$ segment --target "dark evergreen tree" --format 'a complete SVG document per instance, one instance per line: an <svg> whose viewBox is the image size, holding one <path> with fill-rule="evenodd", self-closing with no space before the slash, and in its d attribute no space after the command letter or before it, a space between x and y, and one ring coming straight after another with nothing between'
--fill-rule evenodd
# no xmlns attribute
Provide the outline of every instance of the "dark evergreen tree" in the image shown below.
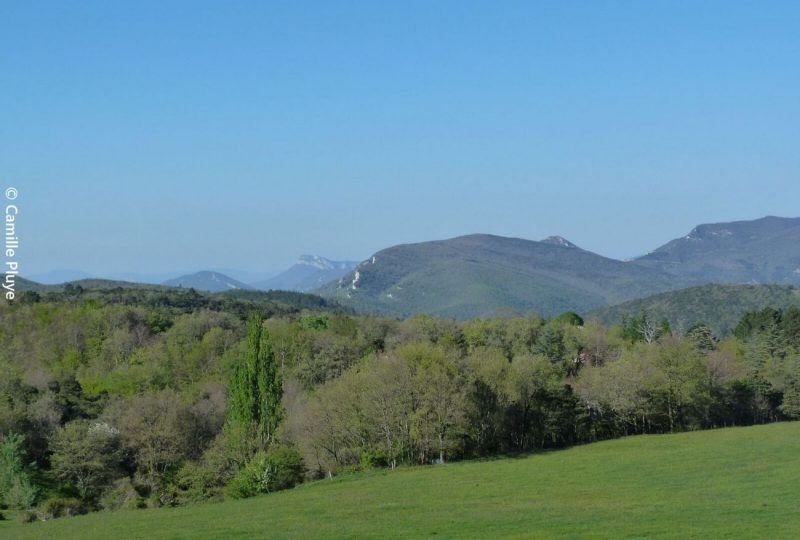
<svg viewBox="0 0 800 540"><path fill-rule="evenodd" d="M713 334L710 328L705 323L697 323L689 328L686 333L686 337L694 343L698 351L703 354L706 354L714 350L716 346L717 339Z"/></svg>

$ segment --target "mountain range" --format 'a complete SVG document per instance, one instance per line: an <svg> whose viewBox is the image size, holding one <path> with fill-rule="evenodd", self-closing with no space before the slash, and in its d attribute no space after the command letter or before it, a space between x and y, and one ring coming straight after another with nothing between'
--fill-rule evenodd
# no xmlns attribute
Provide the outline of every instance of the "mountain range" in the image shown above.
<svg viewBox="0 0 800 540"><path fill-rule="evenodd" d="M271 278L251 284L254 288L262 290L286 290L302 292L307 292L321 287L332 281L337 280L357 266L359 262L351 261L334 261L315 255L302 255L293 266L280 274Z"/></svg>
<svg viewBox="0 0 800 540"><path fill-rule="evenodd" d="M378 252L338 281L321 288L316 292L357 309L402 317L421 312L441 316L463 318L491 316L504 309L552 315L568 310L582 312L675 287L676 280L661 270L610 259L582 249L562 238L549 238L541 242L481 234L476 234L445 240L395 246Z"/></svg>
<svg viewBox="0 0 800 540"><path fill-rule="evenodd" d="M546 316L570 310L585 314L591 312L605 320L623 313L660 306L662 311L674 313L676 305L688 305L691 296L721 305L732 302L739 293L751 300L738 304L750 306L780 298L794 299L796 294L785 289L754 292L743 289L699 289L647 299L650 295L710 284L780 284L800 286L800 218L767 217L755 220L705 224L643 256L629 261L620 261L592 253L557 235L538 241L481 234L395 246L381 250L362 262L336 261L305 254L288 270L270 279L247 284L219 272L204 271L165 281L164 286L192 288L204 291L290 290L317 293L356 310L400 317L420 313L459 318L492 316L504 311L537 312ZM100 288L104 282L118 287L120 282L93 279L76 282ZM617 311L602 308L626 302ZM34 283L30 287L45 287Z"/></svg>
<svg viewBox="0 0 800 540"><path fill-rule="evenodd" d="M693 283L783 283L800 285L800 218L785 218L768 216L757 220L699 225L683 237L671 241L646 255L634 260L636 264L660 270Z"/></svg>
<svg viewBox="0 0 800 540"><path fill-rule="evenodd" d="M359 263L351 261L334 261L315 255L302 255L293 266L281 273L268 279L252 282L245 282L218 271L203 271L185 275L163 281L162 285L174 287L193 288L199 291L212 292L217 292L229 290L278 290L300 292L308 292L339 278L355 267Z"/></svg>
<svg viewBox="0 0 800 540"><path fill-rule="evenodd" d="M503 310L532 311L549 316L567 310L583 312L656 293L711 283L775 283L800 285L800 218L781 218L769 216L758 220L699 225L683 237L672 241L642 257L626 262L610 259L582 249L562 237L550 237L540 242L488 235L473 235L444 240L395 246L376 253L338 281L318 289L318 293L360 310L382 313L400 317L420 312L435 315L465 318L493 315Z"/></svg>

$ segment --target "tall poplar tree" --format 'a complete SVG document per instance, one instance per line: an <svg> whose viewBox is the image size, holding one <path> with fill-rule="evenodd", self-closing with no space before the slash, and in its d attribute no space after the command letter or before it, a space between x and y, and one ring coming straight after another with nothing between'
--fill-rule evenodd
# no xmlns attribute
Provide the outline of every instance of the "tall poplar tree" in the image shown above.
<svg viewBox="0 0 800 540"><path fill-rule="evenodd" d="M239 454L246 460L257 451L265 449L274 441L276 431L283 418L282 397L282 377L271 346L268 333L263 326L263 317L258 313L254 313L250 316L247 326L247 350L241 361L235 366L230 383L226 427Z"/></svg>

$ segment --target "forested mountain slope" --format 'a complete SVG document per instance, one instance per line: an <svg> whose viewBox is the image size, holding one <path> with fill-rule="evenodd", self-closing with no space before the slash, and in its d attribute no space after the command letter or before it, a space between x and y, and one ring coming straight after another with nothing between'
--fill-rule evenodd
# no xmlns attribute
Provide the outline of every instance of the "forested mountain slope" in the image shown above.
<svg viewBox="0 0 800 540"><path fill-rule="evenodd" d="M604 257L579 248L562 239L539 242L521 239L479 234L445 240L395 246L378 252L340 280L320 289L319 293L361 310L400 316L420 313L461 318L493 315L501 311L536 312L545 315L554 315L567 310L584 311L680 286L678 280L661 271Z"/></svg>
<svg viewBox="0 0 800 540"><path fill-rule="evenodd" d="M650 319L658 321L666 318L675 331L685 330L695 323L705 323L719 336L729 334L746 312L759 310L767 307L784 308L794 305L800 305L800 290L790 285L726 285L711 284L661 293L593 311L588 314L586 318L595 318L606 324L617 324L625 317L630 318L646 314Z"/></svg>
<svg viewBox="0 0 800 540"><path fill-rule="evenodd" d="M780 283L800 285L800 218L786 218L770 216L756 220L698 225L684 237L676 239L635 260L636 264L666 272L680 279L694 284L715 283Z"/></svg>

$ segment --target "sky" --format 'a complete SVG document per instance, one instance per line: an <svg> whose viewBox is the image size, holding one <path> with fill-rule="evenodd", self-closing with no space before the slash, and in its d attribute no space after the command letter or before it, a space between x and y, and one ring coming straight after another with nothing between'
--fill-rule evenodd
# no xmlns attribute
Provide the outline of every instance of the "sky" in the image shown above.
<svg viewBox="0 0 800 540"><path fill-rule="evenodd" d="M155 274L226 268L268 274L287 268L301 253L317 254L339 260L361 260L388 246L481 232L532 239L561 235L584 248L618 259L643 254L703 223L749 219L770 215L800 217L800 2L745 1L307 2L225 1L49 2L0 0L0 188L17 187L19 258L22 275L74 268L98 275L132 272Z"/></svg>

